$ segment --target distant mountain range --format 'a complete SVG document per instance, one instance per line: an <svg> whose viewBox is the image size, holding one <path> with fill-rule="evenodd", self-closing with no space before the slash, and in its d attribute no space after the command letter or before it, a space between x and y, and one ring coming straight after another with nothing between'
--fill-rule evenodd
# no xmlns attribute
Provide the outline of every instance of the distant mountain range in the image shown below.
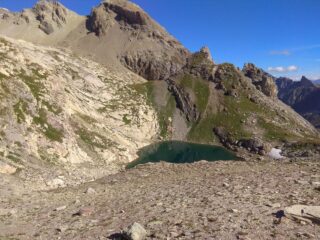
<svg viewBox="0 0 320 240"><path fill-rule="evenodd" d="M312 81L303 76L300 81L294 81L291 79L282 77L276 79L276 83L278 87L278 97L284 102L292 107L296 111L313 124L315 127L320 128L320 88L315 84L320 84L320 80Z"/></svg>
<svg viewBox="0 0 320 240"><path fill-rule="evenodd" d="M320 79L316 80L313 80L313 83L317 85L319 85L320 83Z"/></svg>

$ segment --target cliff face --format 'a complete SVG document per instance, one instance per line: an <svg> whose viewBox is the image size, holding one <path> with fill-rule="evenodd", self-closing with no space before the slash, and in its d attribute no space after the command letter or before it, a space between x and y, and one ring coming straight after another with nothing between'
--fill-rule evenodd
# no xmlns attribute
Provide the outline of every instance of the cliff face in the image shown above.
<svg viewBox="0 0 320 240"><path fill-rule="evenodd" d="M276 84L278 85L279 93L278 95L281 100L290 106L294 109L309 121L316 127L319 128L320 126L320 103L319 105L320 97L320 89L315 85L310 80L303 76L300 81L294 81L290 79L286 78L280 78L276 79Z"/></svg>

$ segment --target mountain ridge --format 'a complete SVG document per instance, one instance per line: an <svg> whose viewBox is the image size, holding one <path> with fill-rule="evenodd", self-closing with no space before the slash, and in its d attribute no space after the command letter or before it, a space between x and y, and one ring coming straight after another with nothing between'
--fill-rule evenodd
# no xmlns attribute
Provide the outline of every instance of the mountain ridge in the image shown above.
<svg viewBox="0 0 320 240"><path fill-rule="evenodd" d="M314 82L308 79L303 75L300 81L294 81L288 78L277 78L276 81L279 91L279 98L294 109L312 123L315 127L320 128L320 107L317 103L319 102L320 98L320 90L314 83Z"/></svg>

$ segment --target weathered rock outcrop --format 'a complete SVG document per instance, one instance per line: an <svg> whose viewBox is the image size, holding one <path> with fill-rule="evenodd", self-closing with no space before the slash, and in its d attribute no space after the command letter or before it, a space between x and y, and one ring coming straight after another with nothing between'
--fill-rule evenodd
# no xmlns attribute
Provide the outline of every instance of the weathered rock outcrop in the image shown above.
<svg viewBox="0 0 320 240"><path fill-rule="evenodd" d="M274 98L276 98L278 92L276 84L274 82L274 78L270 75L261 69L256 67L254 64L250 63L246 64L245 64L242 71L243 71L244 75L251 79L253 84L255 85L257 89L261 91L267 96Z"/></svg>
<svg viewBox="0 0 320 240"><path fill-rule="evenodd" d="M200 115L195 104L191 100L189 94L181 87L176 84L174 80L168 79L167 81L168 85L168 89L172 94L175 98L176 103L178 108L183 112L189 122L192 121L196 121L199 119Z"/></svg>
<svg viewBox="0 0 320 240"><path fill-rule="evenodd" d="M187 63L183 70L184 70L184 73L189 74L191 74L197 77L200 77L206 80L211 80L213 79L214 69L215 63L214 65L210 51L208 47L204 47L199 50L201 51L196 52L190 56L187 60Z"/></svg>
<svg viewBox="0 0 320 240"><path fill-rule="evenodd" d="M213 130L214 134L218 137L221 143L226 147L233 150L237 150L239 147L242 148L246 149L248 151L256 154L265 155L271 150L271 148L269 144L263 142L261 139L257 138L234 140L231 135L225 128L221 127L215 127Z"/></svg>
<svg viewBox="0 0 320 240"><path fill-rule="evenodd" d="M63 24L66 24L67 20L67 18L68 10L58 2L56 1L51 1L41 0L32 9L35 15L36 19L40 22L39 27L39 28L47 34L49 34L53 33L55 28L54 25L59 28L61 28Z"/></svg>
<svg viewBox="0 0 320 240"><path fill-rule="evenodd" d="M150 25L152 21L150 17L137 6L131 3L126 0L107 0L102 2L99 6L93 9L91 15L88 20L89 25L90 29L96 33L99 36L105 35L108 32L109 28L113 23L113 19L115 19L124 27L130 27L136 29L144 30L145 31L152 26Z"/></svg>

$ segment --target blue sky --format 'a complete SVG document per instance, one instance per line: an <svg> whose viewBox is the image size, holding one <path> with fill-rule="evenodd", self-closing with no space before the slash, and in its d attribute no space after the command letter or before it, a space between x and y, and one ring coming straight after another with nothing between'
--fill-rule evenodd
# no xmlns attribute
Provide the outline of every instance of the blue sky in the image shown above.
<svg viewBox="0 0 320 240"><path fill-rule="evenodd" d="M314 0L158 0L132 0L145 10L188 48L192 51L198 50L201 46L206 45L211 49L214 60L218 63L230 62L240 67L247 62L252 62L277 76L288 76L296 79L304 75L310 78L320 78L320 0ZM60 0L65 6L81 14L89 14L91 7L98 4L101 0L85 0L81 1L71 0ZM16 11L32 6L37 0L0 0L0 6Z"/></svg>

